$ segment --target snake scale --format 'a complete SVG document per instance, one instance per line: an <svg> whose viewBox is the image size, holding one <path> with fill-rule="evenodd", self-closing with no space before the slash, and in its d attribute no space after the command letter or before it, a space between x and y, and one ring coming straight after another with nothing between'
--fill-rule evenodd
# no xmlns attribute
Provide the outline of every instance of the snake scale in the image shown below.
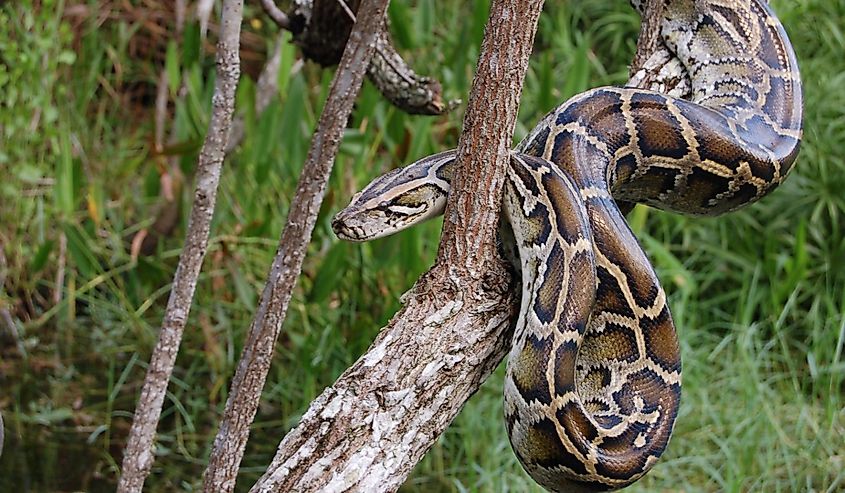
<svg viewBox="0 0 845 493"><path fill-rule="evenodd" d="M512 152L506 176L503 213L512 236L504 234L518 253L524 293L507 366L505 386L505 422L514 451L527 472L549 491L590 491L622 488L637 480L653 466L667 446L678 411L681 387L680 349L664 291L623 215L635 202L691 215L715 215L731 211L765 196L783 181L796 158L801 137L802 93L795 57L783 28L767 4L759 0L665 0L660 29L661 41L687 74L689 95L686 100L635 88L602 87L575 96L548 114ZM454 150L431 156L377 178L336 215L332 226L339 237L357 242L383 236L442 213L457 156Z"/></svg>

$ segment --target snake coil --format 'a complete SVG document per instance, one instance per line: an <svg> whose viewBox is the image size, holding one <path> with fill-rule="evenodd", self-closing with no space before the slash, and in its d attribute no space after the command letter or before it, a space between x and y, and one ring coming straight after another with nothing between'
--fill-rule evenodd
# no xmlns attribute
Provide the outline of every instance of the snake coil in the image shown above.
<svg viewBox="0 0 845 493"><path fill-rule="evenodd" d="M507 430L516 455L529 474L549 491L592 491L622 488L639 479L653 466L667 446L678 411L681 385L680 349L664 291L622 213L636 203L692 215L716 215L734 210L766 195L784 180L795 160L801 139L802 95L797 63L785 32L768 5L759 0L666 0L660 30L662 43L687 74L691 97L680 99L642 89L606 87L594 89L570 99L548 114L514 150L507 172L503 208L519 257L523 291L523 300L508 361L504 393ZM454 150L428 157L375 179L334 218L333 227L339 237L357 242L388 235L443 212L457 155Z"/></svg>

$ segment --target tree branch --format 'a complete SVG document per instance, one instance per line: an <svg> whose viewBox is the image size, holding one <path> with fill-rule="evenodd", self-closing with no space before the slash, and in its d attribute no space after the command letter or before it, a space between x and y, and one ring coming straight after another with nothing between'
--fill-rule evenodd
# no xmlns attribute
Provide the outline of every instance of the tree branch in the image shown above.
<svg viewBox="0 0 845 493"><path fill-rule="evenodd" d="M349 0L342 2L335 0L299 0L294 3L285 23L277 23L281 28L289 30L294 34L295 43L299 45L306 57L324 66L330 66L338 63L360 3L360 0ZM442 87L437 80L417 74L398 53L391 43L388 30L384 28L377 40L376 51L367 73L371 81L393 105L410 114L438 115L451 111L460 101L443 102L442 98ZM272 0L262 0L262 4L271 3L275 6ZM275 20L274 14L269 15Z"/></svg>
<svg viewBox="0 0 845 493"><path fill-rule="evenodd" d="M206 251L211 221L216 201L217 188L234 108L235 92L240 74L239 47L243 0L224 0L221 18L220 36L217 48L217 76L212 103L212 111L209 128L198 161L195 193L184 246L174 278L173 286L156 346L153 352L137 407L123 459L122 473L118 486L118 492L140 492L154 460L153 441L163 402L193 298L198 276Z"/></svg>
<svg viewBox="0 0 845 493"><path fill-rule="evenodd" d="M237 369L218 434L215 439L204 481L204 492L230 492L234 487L238 469L270 365L274 349L311 236L338 148L354 102L363 82L364 72L373 55L375 41L382 27L388 0L364 0L358 20L355 24L335 76L306 160L270 272Z"/></svg>
<svg viewBox="0 0 845 493"><path fill-rule="evenodd" d="M442 88L439 82L435 79L416 74L396 50L390 41L388 30L384 29L381 35L377 40L376 53L372 60L367 72L369 79L393 105L410 114L437 115L446 113L459 104L459 100L446 103L442 100Z"/></svg>
<svg viewBox="0 0 845 493"><path fill-rule="evenodd" d="M289 29L290 24L288 16L278 8L274 0L261 0L262 7L269 17L282 29Z"/></svg>
<svg viewBox="0 0 845 493"><path fill-rule="evenodd" d="M267 472L251 491L395 491L469 398L505 356L511 337L510 322L519 301L510 277L496 251L495 242L500 201L522 85L543 0L493 0L459 146L461 161L448 202L438 261L407 294L404 308L394 317L363 356L313 402L297 427L284 438Z"/></svg>

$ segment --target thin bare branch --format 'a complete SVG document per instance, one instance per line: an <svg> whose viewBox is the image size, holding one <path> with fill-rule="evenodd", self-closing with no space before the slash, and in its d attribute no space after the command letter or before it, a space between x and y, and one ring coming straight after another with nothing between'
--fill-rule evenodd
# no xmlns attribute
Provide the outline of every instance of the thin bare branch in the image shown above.
<svg viewBox="0 0 845 493"><path fill-rule="evenodd" d="M215 439L203 485L205 492L228 492L233 490L239 466L274 352L274 347L287 311L293 289L299 276L307 247L310 240L329 177L349 115L362 84L365 70L373 54L375 41L382 26L388 0L364 0L335 76L306 160L270 272L237 369L218 434Z"/></svg>
<svg viewBox="0 0 845 493"><path fill-rule="evenodd" d="M154 460L153 442L165 395L192 302L197 280L207 248L210 225L216 201L217 190L234 108L235 93L240 75L239 48L243 4L242 0L224 0L222 9L220 35L217 48L217 76L212 103L212 111L209 128L198 161L195 194L184 246L175 275L172 289L157 343L154 349L138 403L123 460L121 477L118 486L118 492L140 492Z"/></svg>
<svg viewBox="0 0 845 493"><path fill-rule="evenodd" d="M278 8L274 0L261 0L262 7L267 15L282 29L289 29L290 23L288 16Z"/></svg>
<svg viewBox="0 0 845 493"><path fill-rule="evenodd" d="M209 20L214 6L214 0L198 0L196 7L196 15L200 24L200 31L202 39L205 39L207 33Z"/></svg>
<svg viewBox="0 0 845 493"><path fill-rule="evenodd" d="M251 490L255 492L284 491L396 491L413 468L507 352L511 335L510 322L517 306L517 293L494 245L500 201L522 85L543 0L493 0L459 146L461 160L448 203L437 264L421 278L405 298L405 306L381 332L369 350L311 405L296 428L284 438L267 472Z"/></svg>

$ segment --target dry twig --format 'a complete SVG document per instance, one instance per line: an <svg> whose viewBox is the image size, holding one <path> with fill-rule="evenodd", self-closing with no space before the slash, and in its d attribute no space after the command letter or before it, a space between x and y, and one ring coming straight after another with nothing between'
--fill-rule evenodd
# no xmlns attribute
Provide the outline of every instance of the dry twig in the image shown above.
<svg viewBox="0 0 845 493"><path fill-rule="evenodd" d="M223 0L220 34L217 50L217 77L212 104L212 113L209 128L198 160L195 195L184 246L175 275L172 289L157 343L153 353L138 403L123 460L121 477L118 486L119 492L140 492L154 460L153 442L166 390L187 320L200 270L206 251L211 220L216 200L217 189L234 107L235 92L240 74L239 53L240 31L243 4L242 0Z"/></svg>
<svg viewBox="0 0 845 493"><path fill-rule="evenodd" d="M282 29L289 29L290 23L286 14L279 9L274 0L261 0L262 7L269 17Z"/></svg>

